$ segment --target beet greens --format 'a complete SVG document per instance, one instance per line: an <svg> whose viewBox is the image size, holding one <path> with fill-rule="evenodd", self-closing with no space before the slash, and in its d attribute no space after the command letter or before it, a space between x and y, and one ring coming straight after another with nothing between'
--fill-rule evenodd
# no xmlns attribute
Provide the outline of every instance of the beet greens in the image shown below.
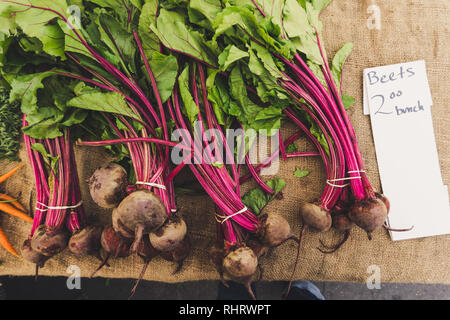
<svg viewBox="0 0 450 320"><path fill-rule="evenodd" d="M63 136L68 127L76 125L81 137L101 139L98 141L82 141L80 145L105 145L123 162L130 161L132 169L130 191L150 190L162 204L163 214L162 221L153 227L159 227L167 216L175 215L176 209L173 181L164 181L170 172L169 146L176 144L169 142L170 122L166 120L164 104L172 92L178 67L176 58L162 54L158 48L142 42L141 38L147 41L153 36L143 25L152 15L152 6L136 7L130 1L125 1L123 6L111 6L106 3L85 1L83 21L68 15L70 3L64 0L50 1L4 1L0 2L0 11L8 17L8 25L4 28L9 29L11 42L15 44L8 50L17 49L25 58L16 78L11 77L12 100L22 98L22 110L27 116L27 126L22 130L33 139L51 139ZM42 62L39 66L29 66L28 48L23 46L21 39L32 39L40 45L33 58ZM136 238L131 250L136 250L142 237L155 230L137 222L131 231ZM49 223L59 225L64 218L57 216ZM129 227L131 219L125 219L123 213L120 222ZM55 157L64 150L56 149ZM151 212L141 213L149 217Z"/></svg>
<svg viewBox="0 0 450 320"><path fill-rule="evenodd" d="M266 204L275 198L281 199L285 182L277 178L264 182L259 172L279 157L285 160L299 157L320 156L325 166L327 180L320 199L312 203L299 205L303 224L317 231L326 231L332 226L345 233L345 239L335 248L328 248L326 252L332 252L344 243L354 223L369 235L384 224L389 208L389 200L374 191L369 181L353 127L346 110L355 101L342 91L342 68L354 45L347 43L339 50L330 64L322 43L320 13L332 0L235 0L219 1L125 0L121 1L21 0L0 0L0 60L3 78L11 88L10 102L19 101L24 114L23 131L28 154L35 178L37 202L33 228L22 250L24 257L39 267L51 256L63 250L69 241L66 230L79 236L73 239L73 252L94 254L100 243L106 255L96 272L112 257L125 257L135 252L144 259L143 275L151 259L159 253L164 259L178 263L177 272L188 255L191 247L186 224L177 213L174 178L187 167L215 204L217 243L210 253L219 273L246 285L251 294L250 283L255 278L261 258L267 250L292 239L300 243L304 230L303 226L297 239L286 220L275 212L264 213ZM80 188L72 144L75 139L80 146L103 146L113 153L116 162L98 169L90 179L90 191L95 203L112 210L112 227L89 227L83 234L79 233L87 224L81 203ZM279 135L279 149L256 167L251 162L251 148L255 140L248 129L265 130L270 137L288 121L296 125L299 131L284 140ZM315 152L299 152L292 144L302 136L308 138L315 148ZM241 184L253 179L259 187L241 196ZM242 130L232 143L226 139L227 129ZM81 17L69 15L69 7L78 3ZM182 163L171 163L173 153L183 153ZM180 141L171 141L175 128L183 131Z"/></svg>
<svg viewBox="0 0 450 320"><path fill-rule="evenodd" d="M67 246L69 239L69 234L77 234L86 226L87 222L82 203L80 187L74 153L70 136L70 129L64 129L64 136L52 139L34 139L24 133L24 140L35 179L36 191L36 206L32 228L29 237L25 242L22 251L24 258L36 264L36 274L39 267L42 267L46 260L64 250ZM25 115L24 117L24 127L27 123Z"/></svg>

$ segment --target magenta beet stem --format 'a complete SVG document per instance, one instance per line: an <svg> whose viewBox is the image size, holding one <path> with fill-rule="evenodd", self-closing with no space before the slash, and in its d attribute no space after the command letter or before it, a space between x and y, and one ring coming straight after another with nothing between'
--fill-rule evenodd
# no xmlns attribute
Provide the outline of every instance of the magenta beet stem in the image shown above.
<svg viewBox="0 0 450 320"><path fill-rule="evenodd" d="M141 142L156 143L173 147L181 148L187 150L192 151L192 148L189 147L181 144L164 140L151 138L128 138L124 139L105 140L101 141L81 141L77 142L77 145L84 146L103 146L108 145L121 144L135 142Z"/></svg>
<svg viewBox="0 0 450 320"><path fill-rule="evenodd" d="M255 169L251 163L248 154L246 154L245 159L246 164L249 169L250 172L256 182L263 190L272 195L275 193L267 184L262 181Z"/></svg>

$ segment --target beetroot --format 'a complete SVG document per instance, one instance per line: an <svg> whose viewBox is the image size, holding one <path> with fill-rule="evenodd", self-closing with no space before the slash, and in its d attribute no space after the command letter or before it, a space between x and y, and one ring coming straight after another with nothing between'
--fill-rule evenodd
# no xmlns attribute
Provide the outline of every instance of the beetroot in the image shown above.
<svg viewBox="0 0 450 320"><path fill-rule="evenodd" d="M65 230L55 230L54 228L43 225L40 225L35 231L31 239L25 241L22 247L22 255L26 260L36 264L36 280L38 276L38 271L48 259L64 250L67 246L69 236Z"/></svg>
<svg viewBox="0 0 450 320"><path fill-rule="evenodd" d="M386 207L387 212L389 215L390 207L390 202L388 198L382 194L378 193L376 193L375 196L383 202Z"/></svg>
<svg viewBox="0 0 450 320"><path fill-rule="evenodd" d="M261 240L262 244L268 247L274 247L278 246L282 244L286 241L290 239L298 240L296 236L292 232L289 223L281 216L277 214L271 213L261 219L262 225L259 230L258 235Z"/></svg>
<svg viewBox="0 0 450 320"><path fill-rule="evenodd" d="M350 231L354 224L348 217L346 208L340 208L339 210L335 210L332 216L332 225L336 230L344 233L344 237L337 244L332 246L326 245L323 241L319 239L321 246L326 249L318 248L322 253L329 254L336 252L348 239L350 235Z"/></svg>
<svg viewBox="0 0 450 320"><path fill-rule="evenodd" d="M91 196L94 202L101 207L106 208L113 208L117 206L124 197L125 199L128 183L127 174L125 169L121 166L115 163L109 163L108 165L101 167L96 170L88 181Z"/></svg>
<svg viewBox="0 0 450 320"><path fill-rule="evenodd" d="M171 216L162 227L155 231L150 233L149 236L150 241L153 247L162 252L171 251L175 249L178 245L185 237L187 232L187 228L186 224L182 218L175 216Z"/></svg>
<svg viewBox="0 0 450 320"><path fill-rule="evenodd" d="M354 223L350 220L346 214L342 213L337 213L332 216L332 225L336 230L341 231L347 231L351 229L354 225Z"/></svg>
<svg viewBox="0 0 450 320"><path fill-rule="evenodd" d="M249 293L254 300L256 299L250 285L251 284L251 280L257 269L258 265L258 260L253 250L248 247L241 247L227 254L223 261L223 269L225 272L233 281L241 283L245 285Z"/></svg>
<svg viewBox="0 0 450 320"><path fill-rule="evenodd" d="M119 214L116 212L117 208L114 208L112 214L112 228L122 236L129 239L134 239L135 235L133 230L128 229L119 219Z"/></svg>
<svg viewBox="0 0 450 320"><path fill-rule="evenodd" d="M113 221L115 220L118 227L119 227L117 231L124 237L128 237L131 231L134 233L134 242L131 248L132 252L135 252L139 243L144 235L156 230L163 225L167 217L165 206L158 196L147 190L140 190L134 192L127 196L113 212Z"/></svg>
<svg viewBox="0 0 450 320"><path fill-rule="evenodd" d="M186 259L190 252L191 248L191 243L188 235L186 235L184 239L180 242L176 248L171 251L163 252L160 253L162 258L163 258L168 261L172 261L178 263L177 267L174 272L174 274L178 273L181 269L183 265L184 260Z"/></svg>
<svg viewBox="0 0 450 320"><path fill-rule="evenodd" d="M304 224L310 226L312 229L320 232L329 230L331 226L332 222L331 215L324 209L314 204L305 203L301 206L300 211Z"/></svg>
<svg viewBox="0 0 450 320"><path fill-rule="evenodd" d="M124 238L111 227L113 226L108 226L103 229L101 236L101 245L103 249L106 253L106 255L103 261L91 275L91 278L104 266L106 265L108 261L111 256L114 258L126 257L130 255L130 242L128 239Z"/></svg>
<svg viewBox="0 0 450 320"><path fill-rule="evenodd" d="M150 260L155 257L159 255L161 253L156 249L154 248L147 237L144 237L140 243L139 243L136 254L140 257L145 261Z"/></svg>
<svg viewBox="0 0 450 320"><path fill-rule="evenodd" d="M257 258L253 250L247 247L241 247L231 252L223 259L223 266L224 270L232 279L239 280L246 279L252 276L256 271L257 266L258 262Z"/></svg>
<svg viewBox="0 0 450 320"><path fill-rule="evenodd" d="M33 250L31 246L31 242L28 238L27 240L25 240L22 246L21 251L22 257L26 260L32 263L37 265L38 267L42 268L47 260L50 258L46 256L37 252L37 251Z"/></svg>
<svg viewBox="0 0 450 320"><path fill-rule="evenodd" d="M44 225L40 225L36 230L31 240L30 244L32 249L38 253L48 257L54 256L64 250L67 246L69 237L67 232L63 230L56 231L51 228Z"/></svg>
<svg viewBox="0 0 450 320"><path fill-rule="evenodd" d="M349 212L349 217L354 223L367 232L369 239L371 239L371 233L375 230L383 225L387 217L387 209L382 200L376 199L368 199L357 202L351 208Z"/></svg>
<svg viewBox="0 0 450 320"><path fill-rule="evenodd" d="M103 228L99 226L88 226L76 233L70 238L68 247L71 252L78 256L84 256L98 253L98 252L101 247L100 241Z"/></svg>
<svg viewBox="0 0 450 320"><path fill-rule="evenodd" d="M125 257L129 256L129 247L130 241L124 238L119 234L110 226L104 228L101 237L101 245L107 254L111 254L114 258Z"/></svg>
<svg viewBox="0 0 450 320"><path fill-rule="evenodd" d="M32 263L36 265L35 270L35 279L37 280L38 278L39 268L43 268L45 263L50 257L48 257L33 250L31 246L31 241L32 240L29 239L25 240L21 248L21 253L23 258L27 261Z"/></svg>

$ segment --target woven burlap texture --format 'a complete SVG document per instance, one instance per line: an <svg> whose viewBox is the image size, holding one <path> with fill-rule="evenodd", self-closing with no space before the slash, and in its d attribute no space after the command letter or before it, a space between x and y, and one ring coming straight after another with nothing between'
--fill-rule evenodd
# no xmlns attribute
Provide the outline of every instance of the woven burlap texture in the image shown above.
<svg viewBox="0 0 450 320"><path fill-rule="evenodd" d="M380 187L376 158L369 118L362 114L362 72L364 68L416 60L425 58L434 104L432 112L444 183L450 184L449 157L450 118L448 112L450 85L450 43L448 14L450 7L448 0L372 1L334 0L321 16L324 26L324 41L330 56L336 52L343 43L350 41L356 45L344 69L344 91L356 98L356 102L349 112L357 134L369 177L376 189ZM363 282L368 278L368 266L375 265L380 266L382 282L450 283L450 236L443 236L397 242L392 242L386 230L378 230L370 242L362 230L354 228L348 241L338 252L326 256L317 250L320 239L329 244L336 243L343 235L333 231L322 234L306 233L295 278L322 281L340 281ZM218 275L208 258L208 248L215 239L213 204L207 196L190 196L177 198L178 204L188 223L193 249L181 272L172 276L175 266L159 258L152 261L144 279L168 282L177 282L193 280L217 279ZM288 160L281 163L279 175L287 181L283 200L275 200L264 210L276 212L287 218L294 230L298 231L300 226L298 211L301 201L311 201L319 197L325 182L324 169L318 158ZM262 261L265 280L285 280L289 278L293 267L296 250L296 243L288 243L271 251ZM80 266L82 276L88 276L99 263L95 258L80 259L65 252L50 260L39 273L50 276L67 275L67 268L71 265ZM29 165L1 186L2 190L19 197L23 204L29 205L34 182ZM84 182L98 166L105 164L110 159L102 150L93 148L76 148L80 179ZM99 271L98 276L113 278L130 278L138 276L141 266L140 259L131 257L111 261L111 266ZM17 250L29 233L30 225L0 213L2 227ZM11 256L0 248L0 275L30 275L34 273L34 266ZM98 208L91 200L84 183L83 196L90 221L105 223L110 222L110 212ZM372 3L381 7L381 30L369 30L366 22L370 15L366 10ZM301 179L292 176L296 167L311 171L310 175ZM298 141L299 150L313 150L310 144L303 140ZM0 173L5 172L15 164L2 163ZM21 151L21 158L28 163L25 152Z"/></svg>

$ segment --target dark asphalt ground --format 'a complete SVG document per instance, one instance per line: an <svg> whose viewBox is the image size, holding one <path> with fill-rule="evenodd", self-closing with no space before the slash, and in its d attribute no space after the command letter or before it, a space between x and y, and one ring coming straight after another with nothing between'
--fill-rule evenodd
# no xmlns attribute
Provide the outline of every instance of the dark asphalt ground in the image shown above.
<svg viewBox="0 0 450 320"><path fill-rule="evenodd" d="M131 279L111 279L99 278L91 279L81 278L81 290L68 290L66 284L67 278L61 277L40 277L37 282L31 277L15 277L1 276L0 281L0 299L47 299L70 300L92 300L107 299L112 300L127 299L135 281ZM315 282L316 286L320 289L325 298L331 300L450 300L450 285L435 285L413 284L389 283L381 284L381 289L375 289L369 290L365 284L330 282ZM147 281L142 281L133 299L158 300L170 300L174 299L187 300L209 300L216 299L219 285L218 281L200 281L171 284ZM285 282L272 282L262 281L255 284L257 299L272 300L279 300L287 285Z"/></svg>

